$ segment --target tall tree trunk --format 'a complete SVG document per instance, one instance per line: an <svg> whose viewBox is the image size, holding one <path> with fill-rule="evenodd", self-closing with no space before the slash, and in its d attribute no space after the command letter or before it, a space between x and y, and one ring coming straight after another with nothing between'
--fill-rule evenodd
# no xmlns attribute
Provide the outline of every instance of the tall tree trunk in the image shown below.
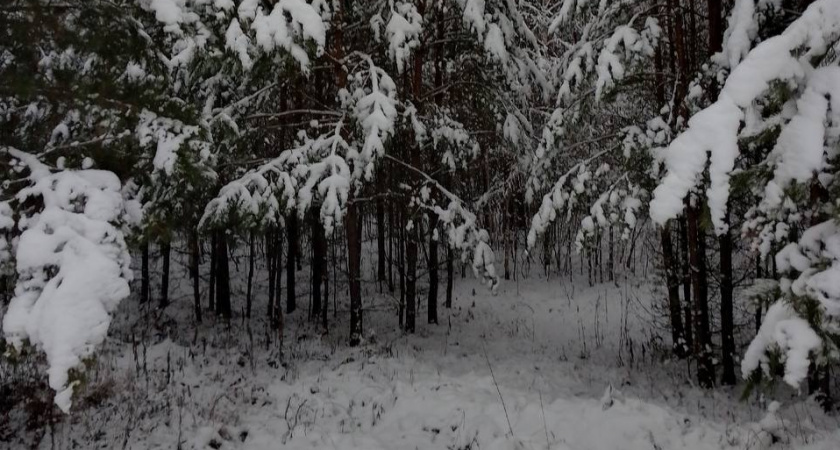
<svg viewBox="0 0 840 450"><path fill-rule="evenodd" d="M613 226L611 224L608 231L609 235L609 239L608 270L608 281L614 281L615 272L614 255L615 247ZM677 290L677 299L679 299L678 294ZM678 289L678 286L675 288ZM676 282L676 275L675 280Z"/></svg>
<svg viewBox="0 0 840 450"><path fill-rule="evenodd" d="M253 279L255 260L255 247L254 243L255 237L252 231L249 236L249 260L248 273L246 297L246 317L250 319L252 310L252 293Z"/></svg>
<svg viewBox="0 0 840 450"><path fill-rule="evenodd" d="M722 0L707 0L709 38L708 51L707 57L722 50L723 37L722 14L723 10L722 5Z"/></svg>
<svg viewBox="0 0 840 450"><path fill-rule="evenodd" d="M169 240L165 239L160 243L160 248L162 259L162 268L161 289L159 302L159 306L161 309L166 308L169 304L169 284L170 268L171 244Z"/></svg>
<svg viewBox="0 0 840 450"><path fill-rule="evenodd" d="M676 109L677 113L674 118L678 116L685 118L688 116L685 100L687 94L689 74L688 59L686 46L685 27L684 19L681 7L681 0L668 0L676 3L677 8L671 10L675 16L674 26L675 40L675 47L678 67L677 80L675 92Z"/></svg>
<svg viewBox="0 0 840 450"><path fill-rule="evenodd" d="M287 286L286 313L293 313L296 309L295 274L295 262L298 261L298 219L297 215L293 210L289 215L286 222L287 226L288 250L287 255Z"/></svg>
<svg viewBox="0 0 840 450"><path fill-rule="evenodd" d="M217 298L216 302L217 308L217 313L224 318L229 320L231 316L230 281L229 263L227 235L225 231L220 231L217 240L218 249L217 276Z"/></svg>
<svg viewBox="0 0 840 450"><path fill-rule="evenodd" d="M321 322L324 334L329 332L328 323L328 315L327 315L329 295L329 274L327 253L328 251L328 242L325 237L324 241L323 252L324 256L322 264L323 269L322 272L322 276L324 289L322 306L321 311ZM332 289L336 289L334 285Z"/></svg>
<svg viewBox="0 0 840 450"><path fill-rule="evenodd" d="M416 323L416 277L417 251L418 227L415 225L410 232L406 242L406 270L405 320L404 328L407 333L415 333Z"/></svg>
<svg viewBox="0 0 840 450"><path fill-rule="evenodd" d="M435 233L437 222L437 216L433 214L430 217L429 242L429 260L428 264L429 276L429 286L427 306L428 319L428 323L433 324L438 324L438 289L439 285L438 274L438 241Z"/></svg>
<svg viewBox="0 0 840 450"><path fill-rule="evenodd" d="M278 346L282 358L284 340L283 336L285 323L284 318L283 305L281 299L282 288L281 283L282 276L283 236L281 230L277 229L274 235L269 236L272 243L272 254L268 257L269 261L273 261L273 270L270 274L271 278L271 284L275 294L270 296L274 299L270 311L269 323L272 325L277 335ZM294 260L288 257L286 263L286 268L292 267L292 281L294 278ZM290 281L291 280L287 279L287 289ZM287 269L287 276L290 273Z"/></svg>
<svg viewBox="0 0 840 450"><path fill-rule="evenodd" d="M210 252L210 263L208 309L211 313L215 313L216 289L217 281L216 283L218 261L217 244L217 234L215 231L211 233Z"/></svg>
<svg viewBox="0 0 840 450"><path fill-rule="evenodd" d="M348 210L346 218L346 231L348 255L348 275L350 299L350 335L349 342L351 346L358 345L361 341L363 334L363 314L361 294L361 222L360 205L351 202L348 206Z"/></svg>
<svg viewBox="0 0 840 450"><path fill-rule="evenodd" d="M283 303L282 299L283 287L283 233L278 229L275 238L277 244L274 249L274 301L277 302L277 306L274 310L275 318L274 316L275 325L282 333L283 319ZM287 266L292 265L292 260L290 259L285 262Z"/></svg>
<svg viewBox="0 0 840 450"><path fill-rule="evenodd" d="M388 236L389 250L388 257L388 282L389 292L393 293L395 289L393 270L395 263L395 238L396 222L395 218L394 207L390 205L388 212L389 229Z"/></svg>
<svg viewBox="0 0 840 450"><path fill-rule="evenodd" d="M399 290L400 292L398 314L398 322L401 327L404 327L406 288L406 251L407 247L406 242L406 226L404 218L404 212L400 211L397 218L398 230L397 248L398 254L398 263L397 267L399 278Z"/></svg>
<svg viewBox="0 0 840 450"><path fill-rule="evenodd" d="M377 281L380 294L383 290L383 284L386 280L386 243L385 230L386 226L385 221L385 210L384 199L380 197L376 201L376 216L377 238ZM384 171L380 171L380 177L384 177ZM385 185L381 181L379 185Z"/></svg>
<svg viewBox="0 0 840 450"><path fill-rule="evenodd" d="M754 315L754 325L756 334L759 332L763 316L762 305L760 301L756 301L756 309ZM756 279L761 279L764 277L763 268L763 263L760 255L756 257L755 263L756 265Z"/></svg>
<svg viewBox="0 0 840 450"><path fill-rule="evenodd" d="M702 48L697 37L697 19L696 0L686 0L687 6L687 50L687 69L693 74L697 67L697 62L701 57L698 53ZM682 8L685 12L685 7ZM705 58L705 52L703 56Z"/></svg>
<svg viewBox="0 0 840 450"><path fill-rule="evenodd" d="M192 279L194 302L194 312L197 324L202 322L202 314L200 300L200 273L199 269L200 259L200 251L198 231L194 229L190 233L190 274Z"/></svg>
<svg viewBox="0 0 840 450"><path fill-rule="evenodd" d="M683 292L685 337L687 348L694 349L694 336L693 303L691 293L691 267L689 253L688 225L685 217L679 218L679 224L681 255L682 282ZM686 212L689 204L686 201Z"/></svg>
<svg viewBox="0 0 840 450"><path fill-rule="evenodd" d="M510 224L509 199L506 197L503 203L502 220L503 249L504 253L504 280L510 280L510 255L509 234Z"/></svg>
<svg viewBox="0 0 840 450"><path fill-rule="evenodd" d="M679 295L679 282L676 271L670 225L666 224L660 231L660 235L663 257L663 264L665 271L666 277L673 349L675 355L681 358L685 357L688 353L684 336L684 331L682 319L682 310Z"/></svg>
<svg viewBox="0 0 840 450"><path fill-rule="evenodd" d="M141 265L141 303L147 303L150 299L150 277L149 266L150 252L148 239L144 239L142 246Z"/></svg>
<svg viewBox="0 0 840 450"><path fill-rule="evenodd" d="M277 261L275 249L276 244L279 240L274 237L275 231L269 230L265 236L265 250L268 278L268 300L266 314L269 323L273 325L276 316L275 309L278 308L279 302L275 300L276 288L275 290L276 277L275 273L279 268L276 263Z"/></svg>
<svg viewBox="0 0 840 450"><path fill-rule="evenodd" d="M446 293L445 308L452 308L453 291L454 283L454 258L453 251L449 248L447 248L447 284Z"/></svg>
<svg viewBox="0 0 840 450"><path fill-rule="evenodd" d="M322 305L326 303L326 296L322 296L321 288L324 281L324 277L326 268L326 239L323 225L320 221L319 215L316 208L313 208L310 215L312 235L312 244L313 248L312 255L312 300L311 317L317 321L321 316L321 311Z"/></svg>
<svg viewBox="0 0 840 450"><path fill-rule="evenodd" d="M725 385L734 385L736 381L734 358L735 351L733 305L732 256L732 236L729 230L719 237L720 257L721 324L722 366L723 369L721 383Z"/></svg>
<svg viewBox="0 0 840 450"><path fill-rule="evenodd" d="M0 297L3 299L0 301L0 305L7 306L10 302L11 297L9 284L10 284L9 280L9 276L6 274L0 274Z"/></svg>
<svg viewBox="0 0 840 450"><path fill-rule="evenodd" d="M714 371L712 365L708 310L705 261L705 246L703 232L700 226L700 213L698 207L691 205L687 212L689 243L689 259L691 266L692 281L694 294L694 329L695 335L694 352L697 363L697 373L699 386L707 388L712 387L714 383Z"/></svg>
<svg viewBox="0 0 840 450"><path fill-rule="evenodd" d="M363 336L363 312L361 294L361 238L362 222L361 208L352 197L348 200L345 231L346 235L348 258L348 279L350 303L350 328L349 345L354 346L360 344ZM339 61L343 58L345 53L343 41L344 9L344 2L338 2L334 17L335 25L333 29L334 47L333 51L335 59L334 68L335 83L337 88L342 89L347 85L347 73Z"/></svg>
<svg viewBox="0 0 840 450"><path fill-rule="evenodd" d="M418 244L422 238L419 226L416 222L410 231L406 244L406 313L405 330L409 333L414 333L416 328L416 314L417 308L416 299L417 266ZM422 45L414 50L412 81L411 82L413 99L417 106L419 111L423 110L422 90L423 76L424 52ZM412 164L416 167L422 167L422 151L419 145L411 153ZM417 5L417 10L422 18L425 13L425 1L420 1Z"/></svg>

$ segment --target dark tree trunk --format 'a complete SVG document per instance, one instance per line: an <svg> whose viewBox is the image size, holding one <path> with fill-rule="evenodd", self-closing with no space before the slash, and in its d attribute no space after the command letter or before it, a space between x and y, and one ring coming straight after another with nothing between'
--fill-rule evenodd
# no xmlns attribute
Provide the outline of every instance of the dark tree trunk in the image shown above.
<svg viewBox="0 0 840 450"><path fill-rule="evenodd" d="M5 274L0 275L0 296L2 296L2 305L6 306L10 303L10 299L9 276Z"/></svg>
<svg viewBox="0 0 840 450"><path fill-rule="evenodd" d="M509 218L509 200L505 198L502 220L503 247L504 255L504 280L510 280L510 255L509 234L508 230L510 229Z"/></svg>
<svg viewBox="0 0 840 450"><path fill-rule="evenodd" d="M274 290L272 297L273 301L270 305L269 310L269 322L277 334L277 341L281 356L283 351L284 315L281 298L282 286L281 288L282 266L283 238L282 232L278 229L274 235L269 235L268 240L272 242L271 247L272 251L267 258L273 269L270 273L270 289ZM286 267L294 267L294 262L291 258L287 258ZM288 286L289 280L286 281Z"/></svg>
<svg viewBox="0 0 840 450"><path fill-rule="evenodd" d="M282 231L278 230L274 238L276 242L274 250L275 264L274 276L275 302L274 316L272 319L274 322L276 328L282 332L283 319L282 302L282 272L283 241ZM292 264L291 260L286 261L287 266Z"/></svg>
<svg viewBox="0 0 840 450"><path fill-rule="evenodd" d="M322 264L323 269L322 272L322 276L324 289L322 306L321 311L321 323L323 328L323 332L326 333L329 331L328 324L328 315L327 315L329 295L329 275L327 255L328 249L328 243L325 237L323 244L323 252L324 256Z"/></svg>
<svg viewBox="0 0 840 450"><path fill-rule="evenodd" d="M689 75L688 58L686 47L685 28L683 13L681 9L681 0L668 0L671 5L671 10L675 17L674 24L675 49L678 67L677 80L675 87L675 93L676 109L677 113L674 117L687 117L688 112L684 101L688 90ZM676 7L672 4L676 2Z"/></svg>
<svg viewBox="0 0 840 450"><path fill-rule="evenodd" d="M295 274L295 262L299 260L297 243L298 239L298 217L294 211L287 218L287 225L286 229L288 241L287 264L286 268L287 276L287 286L286 313L293 313L296 309Z"/></svg>
<svg viewBox="0 0 840 450"><path fill-rule="evenodd" d="M229 321L231 317L230 285L228 246L227 237L225 231L220 231L217 240L218 249L217 276L217 298L216 303L217 309L217 313Z"/></svg>
<svg viewBox="0 0 840 450"><path fill-rule="evenodd" d="M170 268L171 244L167 239L160 243L160 248L162 259L162 266L161 289L159 302L159 306L161 309L166 308L169 304L169 282Z"/></svg>
<svg viewBox="0 0 840 450"><path fill-rule="evenodd" d="M680 255L682 274L682 279L684 311L684 318L685 336L686 344L689 349L693 349L694 341L693 331L694 327L693 312L693 303L691 293L691 266L689 260L689 243L687 222L684 216L679 219L680 245L681 248ZM686 202L686 209L688 207Z"/></svg>
<svg viewBox="0 0 840 450"><path fill-rule="evenodd" d="M276 262L276 257L275 248L277 240L274 237L274 231L269 230L266 234L265 239L265 250L268 278L268 301L267 305L266 316L270 324L273 324L276 316L275 310L278 306L279 302L275 300L276 291L275 286L276 278L275 273L278 269Z"/></svg>
<svg viewBox="0 0 840 450"><path fill-rule="evenodd" d="M383 284L386 280L386 261L385 212L384 200L381 197L376 200L376 215L377 237L377 279L379 292L383 292Z"/></svg>
<svg viewBox="0 0 840 450"><path fill-rule="evenodd" d="M684 332L682 318L682 310L679 295L679 281L677 276L674 258L674 253L671 235L670 226L666 224L660 231L660 235L663 257L663 264L666 276L667 287L673 349L675 355L681 358L685 357L688 353L684 337Z"/></svg>
<svg viewBox="0 0 840 450"><path fill-rule="evenodd" d="M689 243L689 259L691 268L694 296L694 310L695 334L694 351L697 362L697 373L699 386L707 388L712 387L714 383L714 371L712 366L711 349L711 342L709 332L709 325L706 278L704 233L700 227L700 215L697 207L690 206L687 212Z"/></svg>
<svg viewBox="0 0 840 450"><path fill-rule="evenodd" d="M722 0L707 0L709 37L708 56L710 56L722 49L723 38L722 13Z"/></svg>
<svg viewBox="0 0 840 450"><path fill-rule="evenodd" d="M311 317L317 321L321 316L322 305L326 303L326 296L322 296L321 288L323 283L326 270L326 241L325 232L317 211L317 209L313 209L310 215L313 245L312 260L312 300Z"/></svg>
<svg viewBox="0 0 840 450"><path fill-rule="evenodd" d="M199 269L200 259L200 250L198 233L197 229L190 232L190 275L192 279L194 302L194 312L197 322L201 324L202 318L202 314L200 300L200 273Z"/></svg>
<svg viewBox="0 0 840 450"><path fill-rule="evenodd" d="M762 307L761 301L756 301L756 308L754 316L754 321L755 331L756 335L759 332L763 316ZM756 279L761 279L764 277L763 268L763 264L760 256L756 256Z"/></svg>
<svg viewBox="0 0 840 450"><path fill-rule="evenodd" d="M429 276L428 309L428 323L433 324L438 324L438 289L439 285L438 272L438 242L434 232L436 228L437 220L437 215L431 215L430 219L429 242L429 260L428 264Z"/></svg>
<svg viewBox="0 0 840 450"><path fill-rule="evenodd" d="M614 232L613 227L614 226L610 225L608 233L609 233L609 239L608 270L608 281L614 281L615 272L614 257L614 249L615 245L614 240ZM677 300L679 300L678 287L678 283L675 287L677 290ZM676 274L674 280L676 283ZM672 250L672 256L673 254L673 248ZM677 270L674 267L673 270Z"/></svg>
<svg viewBox="0 0 840 450"><path fill-rule="evenodd" d="M452 249L447 248L447 284L446 293L445 308L452 308L453 291L454 283L454 257Z"/></svg>
<svg viewBox="0 0 840 450"><path fill-rule="evenodd" d="M394 209L392 205L389 209L388 219L390 227L388 234L389 251L388 256L388 284L389 290L392 294L395 289L393 270L395 263L395 233L396 225Z"/></svg>
<svg viewBox="0 0 840 450"><path fill-rule="evenodd" d="M150 299L150 277L149 266L150 252L148 240L144 240L142 245L141 266L141 296L140 298L142 303L147 303Z"/></svg>
<svg viewBox="0 0 840 450"><path fill-rule="evenodd" d="M733 305L732 259L732 234L728 231L719 237L720 255L720 273L721 279L720 283L721 301L721 329L722 363L723 369L721 383L725 385L734 385L736 381L734 358L735 351Z"/></svg>
<svg viewBox="0 0 840 450"><path fill-rule="evenodd" d="M246 317L250 319L252 310L252 294L253 279L255 260L255 247L254 242L255 238L253 232L249 236L249 256L248 277L247 281L246 304Z"/></svg>
<svg viewBox="0 0 840 450"><path fill-rule="evenodd" d="M406 280L406 232L405 227L404 214L400 211L397 221L399 227L398 232L397 248L398 252L398 264L397 268L399 277L399 289L400 293L398 313L398 321L400 326L404 328L405 308Z"/></svg>
<svg viewBox="0 0 840 450"><path fill-rule="evenodd" d="M349 345L354 346L360 344L363 336L363 312L361 294L361 219L361 209L358 204L350 203L348 206L348 210L346 218L346 231L348 255L348 276L350 300L350 332Z"/></svg>
<svg viewBox="0 0 840 450"><path fill-rule="evenodd" d="M210 270L209 285L208 308L209 312L215 312L216 308L215 305L216 295L218 255L217 248L217 232L211 232L210 255Z"/></svg>
<svg viewBox="0 0 840 450"><path fill-rule="evenodd" d="M416 277L417 255L417 248L418 228L416 225L410 232L406 242L406 272L405 276L406 280L405 311L405 331L409 333L414 333L416 328Z"/></svg>

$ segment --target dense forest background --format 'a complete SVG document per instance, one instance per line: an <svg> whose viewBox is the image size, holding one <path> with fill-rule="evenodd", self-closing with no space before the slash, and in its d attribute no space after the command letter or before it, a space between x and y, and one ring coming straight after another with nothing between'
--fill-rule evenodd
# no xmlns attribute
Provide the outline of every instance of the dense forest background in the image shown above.
<svg viewBox="0 0 840 450"><path fill-rule="evenodd" d="M644 343L620 334L622 353L643 351L653 365L676 365L688 384L711 390L737 385L744 399L795 391L835 412L840 308L840 182L836 179L840 140L840 2L796 0L388 0L11 0L0 6L0 291L4 336L0 343L0 418L25 416L39 424L60 422L61 412L89 406L99 348L116 337L135 353L167 336L193 349L245 341L274 368L304 358L299 341L317 336L331 345L370 348L382 343L372 330L391 325L403 336L453 328L451 311L481 300L507 306L522 286L543 283L564 302L571 286L645 287ZM21 413L36 391L42 402Z"/></svg>

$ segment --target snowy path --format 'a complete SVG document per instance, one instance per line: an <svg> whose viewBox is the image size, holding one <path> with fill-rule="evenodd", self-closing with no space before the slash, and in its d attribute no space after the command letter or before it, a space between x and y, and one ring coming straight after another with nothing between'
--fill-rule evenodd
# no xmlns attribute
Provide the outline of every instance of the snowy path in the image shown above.
<svg viewBox="0 0 840 450"><path fill-rule="evenodd" d="M440 325L426 325L425 302L421 302L416 335L406 336L399 330L393 310L395 298L373 292L373 284L365 285L367 342L359 348L346 347L347 324L339 320L325 337L306 320L305 299L298 312L286 317L285 363L280 364L272 332L258 312L250 323L237 318L229 325L208 318L201 326L188 326L192 312L187 281L176 284L173 304L163 314L131 300L123 303L76 411L45 436L22 434L13 448L253 450L298 449L372 450L435 449L460 450L628 450L781 449L836 450L840 447L840 423L821 414L814 405L788 393L773 397L785 402L779 416L767 417L766 404L738 401L742 388L694 389L686 363L664 359L652 298L662 298L640 277L592 287L559 279L503 283L496 297L470 279L458 279L453 309L440 308ZM345 317L346 305L338 298L339 317ZM263 299L264 285L257 284L256 299ZM777 443L765 430L776 429Z"/></svg>
<svg viewBox="0 0 840 450"><path fill-rule="evenodd" d="M288 371L284 380L267 380L248 405L230 407L237 420L226 418L203 428L189 440L194 448L291 449L544 449L569 450L606 449L680 449L765 448L772 438L755 423L765 412L716 394L707 398L702 391L685 388L672 371L617 367L620 343L629 349L628 339L642 341L649 328L642 325L643 304L634 305L638 295L608 287L585 289L572 297L532 282L528 289L492 297L480 293L473 298L470 286L459 288L458 309L445 313L440 327L419 326L419 335L406 338L395 332L378 330L378 344L355 350L340 348L333 354L313 358L327 343L303 341L295 351L310 355ZM838 436L824 438L814 449L836 449ZM562 348L581 339L584 335L592 348ZM617 387L611 398L604 398L604 390L612 383ZM636 345L635 364L641 364L641 345ZM612 311L604 307L609 298ZM626 365L631 356L622 356ZM370 322L387 323L385 319Z"/></svg>
<svg viewBox="0 0 840 450"><path fill-rule="evenodd" d="M283 448L388 449L433 448L536 449L540 448L579 449L621 448L626 449L676 448L711 449L721 448L726 439L723 427L707 424L697 424L666 409L634 399L616 400L612 407L605 408L600 400L575 397L553 399L541 398L538 390L525 391L500 386L513 432L510 436L505 411L491 377L476 373L453 377L428 372L429 366L423 364L409 365L375 361L363 367L356 362L323 374L318 380L307 380L292 386L274 385L270 394L278 399L293 398L288 410L281 402L269 416L258 415L245 418L242 423L253 433L244 449L274 449L279 438L287 445Z"/></svg>

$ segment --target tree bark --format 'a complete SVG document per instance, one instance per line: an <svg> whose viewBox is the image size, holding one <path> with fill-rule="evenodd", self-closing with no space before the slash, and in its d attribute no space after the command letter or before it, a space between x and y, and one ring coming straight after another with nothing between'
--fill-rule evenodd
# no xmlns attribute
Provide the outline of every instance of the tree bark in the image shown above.
<svg viewBox="0 0 840 450"><path fill-rule="evenodd" d="M275 267L274 274L274 283L275 295L274 293L275 304L273 322L276 328L282 331L283 318L282 301L282 286L283 238L282 233L279 229L274 236L276 244L274 248ZM287 262L287 266L292 265L292 261L290 258Z"/></svg>
<svg viewBox="0 0 840 450"><path fill-rule="evenodd" d="M680 244L681 248L680 254L681 258L682 279L684 310L684 317L685 337L687 348L693 349L694 342L693 329L693 303L691 293L691 266L689 260L689 248L688 227L686 217L681 217L679 220ZM686 212L688 205L686 201Z"/></svg>
<svg viewBox="0 0 840 450"><path fill-rule="evenodd" d="M396 222L395 218L394 207L390 206L388 210L388 220L390 226L388 236L389 251L388 256L388 282L389 292L393 293L395 289L393 270L395 263L395 243L394 232L396 228Z"/></svg>
<svg viewBox="0 0 840 450"><path fill-rule="evenodd" d="M323 225L320 221L317 209L313 209L310 215L313 245L312 260L312 302L311 317L317 321L321 316L322 305L326 304L326 295L322 296L322 286L324 279L326 268L326 239Z"/></svg>
<svg viewBox="0 0 840 450"><path fill-rule="evenodd" d="M447 248L447 284L446 293L445 308L452 308L453 291L454 283L454 258L453 251L449 248Z"/></svg>
<svg viewBox="0 0 840 450"><path fill-rule="evenodd" d="M208 301L208 309L211 313L215 312L216 289L217 263L218 259L217 250L217 236L216 232L211 232L210 253L210 265Z"/></svg>
<svg viewBox="0 0 840 450"><path fill-rule="evenodd" d="M759 332L763 316L762 305L760 301L756 301L756 307L754 315L754 331L756 334ZM756 279L761 279L764 277L761 256L756 256Z"/></svg>
<svg viewBox="0 0 840 450"><path fill-rule="evenodd" d="M250 319L252 310L252 290L255 259L254 233L252 232L249 236L249 256L248 277L247 281L246 304L246 317Z"/></svg>
<svg viewBox="0 0 840 450"><path fill-rule="evenodd" d="M399 278L399 288L400 294L398 312L398 322L401 327L404 327L406 291L406 251L407 247L406 242L406 224L404 219L405 213L400 211L397 218L398 232L397 246L398 256L398 263L397 267Z"/></svg>
<svg viewBox="0 0 840 450"><path fill-rule="evenodd" d="M218 249L217 276L217 298L216 303L217 309L217 313L224 318L229 320L231 316L230 287L229 261L227 237L225 231L220 231L217 240Z"/></svg>
<svg viewBox="0 0 840 450"><path fill-rule="evenodd" d="M722 0L707 0L709 38L708 51L707 56L710 56L722 50L723 39L722 12Z"/></svg>
<svg viewBox="0 0 840 450"><path fill-rule="evenodd" d="M608 281L614 281L615 272L614 255L614 247L615 247L613 226L611 224L608 231L609 235L609 239L608 268ZM677 300L679 300L678 291L677 292ZM676 275L674 280L676 282ZM678 286L675 288L678 289ZM672 268L674 270L676 269Z"/></svg>
<svg viewBox="0 0 840 450"><path fill-rule="evenodd" d="M324 334L329 331L328 324L328 315L327 315L329 295L329 275L327 255L328 249L328 243L325 237L323 244L323 249L322 276L324 289L322 306L321 311L321 322ZM334 290L335 286L333 286Z"/></svg>
<svg viewBox="0 0 840 450"><path fill-rule="evenodd" d="M354 346L360 344L363 336L363 315L360 278L361 274L361 229L359 205L351 202L348 206L348 210L346 220L346 231L348 255L348 276L350 296L350 332L349 345Z"/></svg>
<svg viewBox="0 0 840 450"><path fill-rule="evenodd" d="M705 261L705 246L703 233L700 227L700 212L696 206L690 205L687 214L689 242L689 260L691 265L692 283L694 294L694 330L695 334L694 353L697 363L697 372L698 382L701 387L708 388L714 386L714 371L712 365L708 310Z"/></svg>
<svg viewBox="0 0 840 450"><path fill-rule="evenodd" d="M679 295L679 282L676 271L670 225L666 224L660 231L660 238L663 256L663 265L665 270L668 295L668 301L671 325L672 341L673 345L672 349L675 355L681 358L685 357L688 353L684 336L684 331L682 319L682 310Z"/></svg>
<svg viewBox="0 0 840 450"><path fill-rule="evenodd" d="M732 258L732 236L729 230L719 237L720 257L720 265L721 321L722 366L723 370L721 381L722 385L734 385L736 381L734 358L735 351L733 305Z"/></svg>
<svg viewBox="0 0 840 450"><path fill-rule="evenodd" d="M169 284L170 268L171 244L168 239L165 240L160 243L160 249L162 257L162 268L161 289L159 302L159 306L161 309L166 308L169 304Z"/></svg>
<svg viewBox="0 0 840 450"><path fill-rule="evenodd" d="M417 309L416 300L417 262L418 242L422 239L419 223L414 223L406 243L406 313L405 330L409 333L414 333L416 328L416 313ZM423 111L422 93L424 54L423 45L414 50L412 79L411 84L413 97L419 111ZM416 167L422 167L422 151L419 146L411 153L412 164ZM424 16L425 10L425 2L421 1L417 3L417 9L420 16Z"/></svg>
<svg viewBox="0 0 840 450"><path fill-rule="evenodd" d="M414 333L416 328L416 276L418 227L416 223L410 232L406 242L406 271L405 320L404 328L407 333Z"/></svg>
<svg viewBox="0 0 840 450"><path fill-rule="evenodd" d="M276 280L275 271L279 270L276 263L276 258L275 247L278 240L274 238L275 231L269 230L265 236L265 251L268 276L268 300L266 313L266 317L273 326L276 315L275 310L278 306L279 302L275 300L276 291L275 286Z"/></svg>
<svg viewBox="0 0 840 450"><path fill-rule="evenodd" d="M150 254L149 243L147 239L144 239L142 246L141 265L141 303L147 303L150 299L150 283L149 262Z"/></svg>
<svg viewBox="0 0 840 450"><path fill-rule="evenodd" d="M386 237L385 230L386 226L385 221L385 207L383 198L379 197L376 201L376 215L377 237L377 281L380 294L383 290L383 284L386 280ZM384 178L384 171L380 171L380 176ZM385 183L380 182L381 185Z"/></svg>
<svg viewBox="0 0 840 450"><path fill-rule="evenodd" d="M200 300L200 273L199 269L200 259L200 251L198 231L193 229L190 233L190 274L192 279L194 302L194 312L197 324L202 322L202 314Z"/></svg>
<svg viewBox="0 0 840 450"><path fill-rule="evenodd" d="M286 312L291 313L295 311L297 306L296 304L295 275L295 264L299 257L297 244L298 238L298 219L297 215L293 210L289 215L286 221L287 225L286 229L288 241L287 264L286 268L287 276L287 287Z"/></svg>
<svg viewBox="0 0 840 450"><path fill-rule="evenodd" d="M430 217L429 242L429 260L428 264L429 276L429 288L427 306L428 324L438 324L438 289L439 285L438 274L438 240L436 239L435 232L437 221L437 216L433 214Z"/></svg>

